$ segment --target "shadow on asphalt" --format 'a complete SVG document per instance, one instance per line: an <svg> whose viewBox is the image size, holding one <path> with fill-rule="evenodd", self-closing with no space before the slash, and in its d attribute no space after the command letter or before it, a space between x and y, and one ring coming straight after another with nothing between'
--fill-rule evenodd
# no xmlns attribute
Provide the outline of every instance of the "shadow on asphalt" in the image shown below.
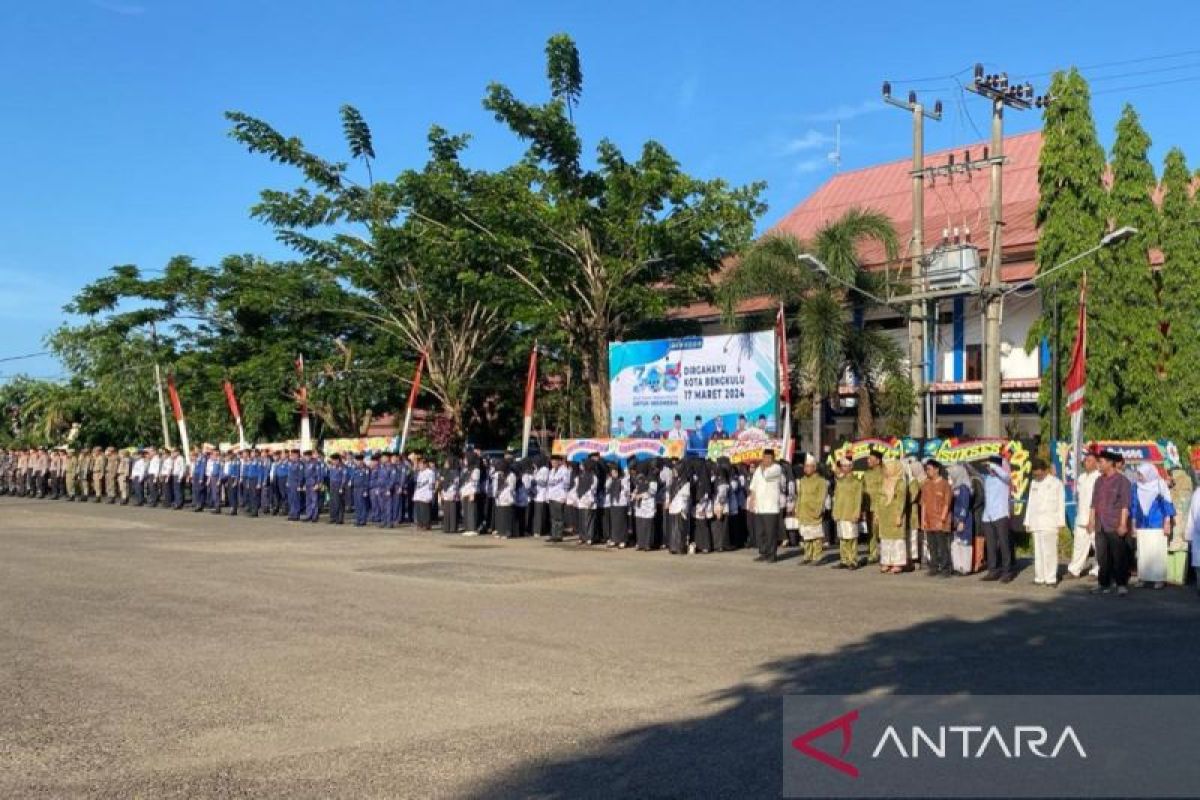
<svg viewBox="0 0 1200 800"><path fill-rule="evenodd" d="M945 618L881 632L829 654L800 656L762 665L766 680L735 685L706 699L716 709L709 715L665 724L633 728L571 756L521 765L497 777L473 796L493 798L664 797L778 797L781 791L780 726L783 694L831 694L886 693L899 694L1200 694L1200 638L1195 635L1200 618L1200 602L1192 586L1161 591L1134 589L1128 598L1088 596L1085 585L1064 586L1050 602L1014 601L1004 613L981 622Z"/></svg>

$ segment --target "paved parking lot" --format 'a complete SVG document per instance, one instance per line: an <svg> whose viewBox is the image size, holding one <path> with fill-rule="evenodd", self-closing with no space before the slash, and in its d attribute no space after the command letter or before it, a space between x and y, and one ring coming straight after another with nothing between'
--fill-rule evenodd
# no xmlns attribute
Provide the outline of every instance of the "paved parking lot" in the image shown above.
<svg viewBox="0 0 1200 800"><path fill-rule="evenodd" d="M1083 584L1052 590L1032 586L1030 573L1010 585L810 568L791 560L756 565L746 552L687 557L400 531L379 531L164 511L0 498L0 796L7 797L634 797L775 796L779 791L779 697L787 692L1200 693L1200 601L1193 590L1136 591L1127 599L1087 597Z"/></svg>

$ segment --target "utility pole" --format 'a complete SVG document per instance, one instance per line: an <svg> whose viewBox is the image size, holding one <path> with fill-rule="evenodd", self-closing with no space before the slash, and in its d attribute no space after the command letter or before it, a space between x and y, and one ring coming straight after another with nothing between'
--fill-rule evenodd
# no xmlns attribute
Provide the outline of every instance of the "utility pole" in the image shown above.
<svg viewBox="0 0 1200 800"><path fill-rule="evenodd" d="M982 64L975 64L974 83L966 89L992 102L990 197L990 231L987 279L981 295L984 307L982 422L981 434L985 437L1001 437L1001 368L1000 337L1003 301L1001 282L1003 211L1002 172L1004 162L1003 147L1003 113L1006 106L1026 111L1034 105L1033 89L1030 83L1010 86L1007 73L985 74Z"/></svg>
<svg viewBox="0 0 1200 800"><path fill-rule="evenodd" d="M157 357L157 340L155 323L151 322L150 327L152 343L155 353L154 372L164 445L168 450L171 446L171 441L164 397L160 367Z"/></svg>
<svg viewBox="0 0 1200 800"><path fill-rule="evenodd" d="M917 439L926 437L925 412L925 392L924 301L919 298L923 290L922 281L924 268L923 223L923 193L925 176L923 146L923 130L925 117L939 122L943 114L941 101L936 101L932 112L927 112L918 100L915 92L910 91L906 102L892 98L890 82L883 82L883 100L889 104L910 112L913 120L912 191L912 237L910 243L913 297L908 316L910 378L917 400L910 421L910 435Z"/></svg>

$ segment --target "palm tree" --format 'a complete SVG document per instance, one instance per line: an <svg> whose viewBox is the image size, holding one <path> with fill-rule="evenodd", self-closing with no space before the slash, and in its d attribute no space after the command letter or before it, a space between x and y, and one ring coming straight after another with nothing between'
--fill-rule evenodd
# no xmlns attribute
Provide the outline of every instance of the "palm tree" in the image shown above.
<svg viewBox="0 0 1200 800"><path fill-rule="evenodd" d="M883 332L855 324L853 315L846 315L846 301L865 309L873 305L862 293L846 291L847 282L870 294L880 293L879 278L862 267L857 248L868 241L881 245L889 262L898 256L897 234L889 218L879 212L854 208L819 229L809 244L786 233L770 233L755 241L723 279L718 290L726 322L733 323L738 303L748 298L767 296L796 309L795 323L799 333L797 360L801 379L812 399L814 434L819 430L822 398L836 396L841 380L848 375L855 380L857 401L856 433L861 437L875 434L875 412L885 398L889 417L896 415L897 396L900 404L911 403L911 387L905 372L904 354L900 346ZM798 258L809 253L826 265L834 281L818 274Z"/></svg>

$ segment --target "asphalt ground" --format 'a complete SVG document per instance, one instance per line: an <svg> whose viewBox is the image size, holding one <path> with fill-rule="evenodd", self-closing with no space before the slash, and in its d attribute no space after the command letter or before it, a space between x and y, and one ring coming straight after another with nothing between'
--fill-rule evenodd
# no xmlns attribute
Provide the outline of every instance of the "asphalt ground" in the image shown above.
<svg viewBox="0 0 1200 800"><path fill-rule="evenodd" d="M1088 596L1085 582L1034 587L1030 569L1009 585L801 566L794 557L769 565L754 563L748 551L687 557L401 530L392 531L0 497L0 797L771 797L780 794L780 697L787 693L1200 693L1200 599L1193 588L1136 589L1126 598Z"/></svg>

